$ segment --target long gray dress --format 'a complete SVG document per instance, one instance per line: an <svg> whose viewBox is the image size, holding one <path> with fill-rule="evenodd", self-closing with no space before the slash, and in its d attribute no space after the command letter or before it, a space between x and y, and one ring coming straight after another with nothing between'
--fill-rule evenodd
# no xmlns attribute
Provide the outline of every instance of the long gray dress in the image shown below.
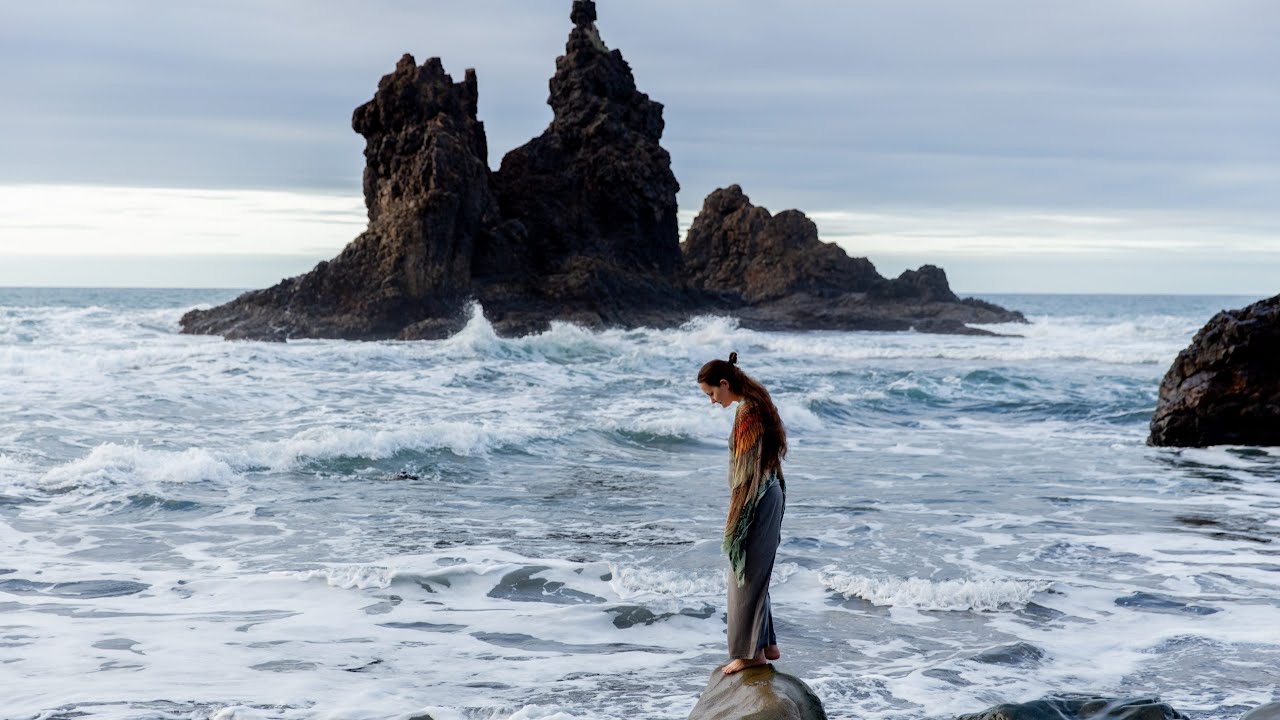
<svg viewBox="0 0 1280 720"><path fill-rule="evenodd" d="M744 543L746 553L744 583L740 587L731 568L728 572L728 649L730 659L750 659L767 646L777 644L768 589L777 549L780 542L780 529L785 507L785 493L780 482L774 478L757 503Z"/></svg>

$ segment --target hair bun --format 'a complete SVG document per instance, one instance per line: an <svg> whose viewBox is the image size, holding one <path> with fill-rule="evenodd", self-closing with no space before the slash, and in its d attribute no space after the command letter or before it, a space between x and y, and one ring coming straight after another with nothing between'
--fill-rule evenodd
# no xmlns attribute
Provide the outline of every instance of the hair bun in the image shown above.
<svg viewBox="0 0 1280 720"><path fill-rule="evenodd" d="M729 354L728 362L732 365L736 366L738 357L736 351Z"/></svg>

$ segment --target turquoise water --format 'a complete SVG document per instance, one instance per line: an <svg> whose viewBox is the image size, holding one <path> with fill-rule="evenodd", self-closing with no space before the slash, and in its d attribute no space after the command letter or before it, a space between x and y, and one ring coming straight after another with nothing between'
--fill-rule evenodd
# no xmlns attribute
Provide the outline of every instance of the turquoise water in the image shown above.
<svg viewBox="0 0 1280 720"><path fill-rule="evenodd" d="M717 536L725 506L725 442L732 413L709 406L692 379L702 361L737 350L744 368L771 388L790 431L789 502L773 589L784 668L807 679L835 718L940 718L1055 692L1160 696L1194 718L1231 718L1276 696L1274 668L1280 663L1279 450L1272 448L1153 449L1144 443L1159 381L1171 360L1212 313L1256 297L983 296L1026 313L1032 324L991 328L1021 337L981 338L895 333L755 333L722 318L699 318L678 329L592 332L561 324L534 338L498 339L478 312L460 335L438 343L234 342L176 334L183 311L228 300L234 291L0 289L0 684L11 690L5 714L16 717L199 718L495 718L684 718L723 651L724 567Z"/></svg>

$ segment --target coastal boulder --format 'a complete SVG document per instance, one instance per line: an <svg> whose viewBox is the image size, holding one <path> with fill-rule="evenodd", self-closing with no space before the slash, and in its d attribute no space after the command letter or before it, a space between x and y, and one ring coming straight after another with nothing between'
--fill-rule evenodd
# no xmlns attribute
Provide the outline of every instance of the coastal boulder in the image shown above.
<svg viewBox="0 0 1280 720"><path fill-rule="evenodd" d="M354 110L352 127L366 139L363 189L369 224L335 259L318 264L312 271L263 290L249 292L224 305L207 310L195 310L182 317L183 332L266 339L321 337L352 339L443 336L462 327L462 307L472 294L471 267L479 258L493 257L519 240L519 225L503 222L489 184L486 140L483 125L477 118L477 83L474 71L468 70L463 81L455 84L436 57L418 66L407 53L379 83L375 98Z"/></svg>
<svg viewBox="0 0 1280 720"><path fill-rule="evenodd" d="M1280 349L1280 299L1279 295L1236 310L1219 312L1194 337L1189 346L1176 357L1160 385L1158 403L1150 425L1149 443L1158 446L1199 447L1222 444L1255 445L1280 445Z"/></svg>
<svg viewBox="0 0 1280 720"><path fill-rule="evenodd" d="M1030 702L1022 703L1001 704L978 713L960 716L959 720L1185 720L1186 716L1166 704L1154 699L1109 699L1078 696L1054 696Z"/></svg>
<svg viewBox="0 0 1280 720"><path fill-rule="evenodd" d="M724 675L720 668L713 671L707 686L689 716L689 720L826 720L826 714L820 700L806 684L797 677L778 671L771 665L752 667L731 675Z"/></svg>

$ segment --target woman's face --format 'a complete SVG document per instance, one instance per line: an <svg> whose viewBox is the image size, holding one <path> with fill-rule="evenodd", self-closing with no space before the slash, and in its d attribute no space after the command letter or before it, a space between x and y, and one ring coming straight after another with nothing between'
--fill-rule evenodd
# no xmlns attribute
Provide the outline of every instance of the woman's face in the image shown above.
<svg viewBox="0 0 1280 720"><path fill-rule="evenodd" d="M721 380L719 385L710 385L704 382L699 383L701 389L708 397L712 403L721 405L726 408L733 402L739 399L729 388L727 380Z"/></svg>

